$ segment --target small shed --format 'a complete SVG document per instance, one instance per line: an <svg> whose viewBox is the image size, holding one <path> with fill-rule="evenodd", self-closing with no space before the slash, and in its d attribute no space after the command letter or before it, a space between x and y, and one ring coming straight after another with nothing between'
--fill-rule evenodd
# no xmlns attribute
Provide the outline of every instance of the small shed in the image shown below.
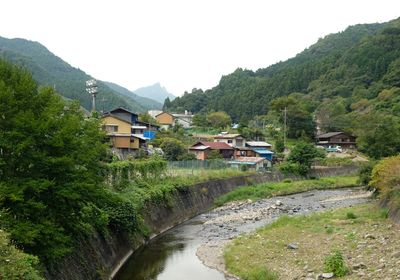
<svg viewBox="0 0 400 280"><path fill-rule="evenodd" d="M259 157L242 157L238 158L234 159L236 160L228 161L228 163L231 167L236 168L242 168L242 166L246 166L247 168L252 169L257 171L265 169L265 168L270 166L270 164L265 158Z"/></svg>

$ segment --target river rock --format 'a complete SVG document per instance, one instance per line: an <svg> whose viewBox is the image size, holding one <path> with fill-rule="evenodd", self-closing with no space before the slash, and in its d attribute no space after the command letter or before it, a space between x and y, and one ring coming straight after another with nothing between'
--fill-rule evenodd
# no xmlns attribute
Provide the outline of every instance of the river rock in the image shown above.
<svg viewBox="0 0 400 280"><path fill-rule="evenodd" d="M365 267L367 266L363 263L360 263L353 265L353 270L358 270L367 268Z"/></svg>
<svg viewBox="0 0 400 280"><path fill-rule="evenodd" d="M375 239L377 238L373 235L368 233L369 234L367 234L363 237L366 239Z"/></svg>
<svg viewBox="0 0 400 280"><path fill-rule="evenodd" d="M298 245L294 243L291 243L287 245L287 248L290 249L294 250L298 249Z"/></svg>
<svg viewBox="0 0 400 280"><path fill-rule="evenodd" d="M323 273L317 276L317 279L329 279L333 278L334 275L333 272L325 272L327 273Z"/></svg>
<svg viewBox="0 0 400 280"><path fill-rule="evenodd" d="M276 206L280 206L283 205L282 201L278 200L276 200L275 204Z"/></svg>

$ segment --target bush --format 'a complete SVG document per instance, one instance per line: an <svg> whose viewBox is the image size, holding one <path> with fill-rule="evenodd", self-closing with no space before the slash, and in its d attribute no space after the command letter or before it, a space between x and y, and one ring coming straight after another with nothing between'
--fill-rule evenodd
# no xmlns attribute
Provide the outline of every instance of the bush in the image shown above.
<svg viewBox="0 0 400 280"><path fill-rule="evenodd" d="M355 219L358 217L352 212L347 212L346 214L346 218L349 219Z"/></svg>
<svg viewBox="0 0 400 280"><path fill-rule="evenodd" d="M27 254L22 252L11 244L7 234L4 231L0 230L0 279L21 279L36 280L40 280L45 279L41 277L36 269L39 261L37 257Z"/></svg>
<svg viewBox="0 0 400 280"><path fill-rule="evenodd" d="M371 180L372 172L373 168L376 163L377 162L372 161L370 162L368 162L361 165L359 172L359 179L358 181L360 185L364 186L368 186L368 185Z"/></svg>
<svg viewBox="0 0 400 280"><path fill-rule="evenodd" d="M339 250L335 250L328 256L326 258L324 262L324 271L328 273L334 273L335 276L340 277L346 275L349 271L344 262L344 260L342 254Z"/></svg>

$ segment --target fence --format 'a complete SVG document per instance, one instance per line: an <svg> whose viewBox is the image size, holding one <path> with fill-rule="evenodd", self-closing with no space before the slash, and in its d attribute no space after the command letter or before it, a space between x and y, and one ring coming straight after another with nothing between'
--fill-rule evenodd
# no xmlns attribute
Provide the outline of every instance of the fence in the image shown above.
<svg viewBox="0 0 400 280"><path fill-rule="evenodd" d="M227 161L218 159L219 160L200 160L178 161L169 161L168 164L167 171L168 175L174 176L183 175L194 175L206 170L220 170L227 169L231 168Z"/></svg>

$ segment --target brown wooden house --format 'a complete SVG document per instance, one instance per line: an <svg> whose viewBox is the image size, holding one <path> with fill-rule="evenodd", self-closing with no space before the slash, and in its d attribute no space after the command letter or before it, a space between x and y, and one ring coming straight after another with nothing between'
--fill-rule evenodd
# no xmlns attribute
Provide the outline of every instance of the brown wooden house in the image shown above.
<svg viewBox="0 0 400 280"><path fill-rule="evenodd" d="M195 154L197 159L200 160L206 160L208 156L209 153L213 150L217 150L221 155L224 159L229 159L233 158L234 153L234 149L229 145L227 143L221 142L197 142L189 148L189 152Z"/></svg>
<svg viewBox="0 0 400 280"><path fill-rule="evenodd" d="M325 147L332 146L339 146L345 149L352 149L356 148L356 137L344 132L330 132L322 134L316 136L317 144L318 145Z"/></svg>

